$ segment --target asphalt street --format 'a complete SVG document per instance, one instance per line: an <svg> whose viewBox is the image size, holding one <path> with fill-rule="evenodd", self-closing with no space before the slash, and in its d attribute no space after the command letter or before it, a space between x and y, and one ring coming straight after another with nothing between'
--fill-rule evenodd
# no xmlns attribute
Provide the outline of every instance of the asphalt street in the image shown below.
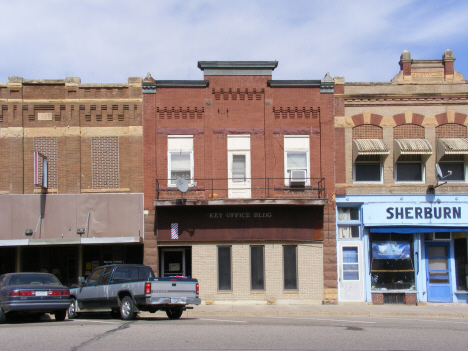
<svg viewBox="0 0 468 351"><path fill-rule="evenodd" d="M136 320L128 322L112 319L105 315L89 315L80 319L57 322L47 316L38 322L26 321L14 321L0 326L1 350L65 350L78 351L97 350L101 351L110 350L466 350L466 337L468 330L468 320L461 318L370 317L356 316L211 316L189 317L185 316L178 320L168 320L163 313L159 312L153 315L144 314Z"/></svg>

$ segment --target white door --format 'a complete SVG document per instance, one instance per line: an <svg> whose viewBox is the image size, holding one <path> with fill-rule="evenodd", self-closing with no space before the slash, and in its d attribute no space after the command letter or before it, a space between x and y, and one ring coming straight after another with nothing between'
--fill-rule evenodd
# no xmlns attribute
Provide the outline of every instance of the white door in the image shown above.
<svg viewBox="0 0 468 351"><path fill-rule="evenodd" d="M228 136L228 198L251 198L251 178L250 151L250 135L237 135L233 136Z"/></svg>
<svg viewBox="0 0 468 351"><path fill-rule="evenodd" d="M364 301L364 279L362 246L362 242L342 241L337 242L338 266L338 279L339 301Z"/></svg>

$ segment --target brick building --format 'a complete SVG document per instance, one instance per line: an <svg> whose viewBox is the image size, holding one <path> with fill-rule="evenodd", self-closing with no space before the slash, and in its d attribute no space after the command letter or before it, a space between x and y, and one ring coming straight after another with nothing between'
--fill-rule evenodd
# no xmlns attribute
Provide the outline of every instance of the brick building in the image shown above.
<svg viewBox="0 0 468 351"><path fill-rule="evenodd" d="M334 82L327 74L323 80L280 81L271 79L278 62L238 62L202 61L197 64L204 73L204 80L176 81L156 81L149 75L143 80L143 141L145 212L145 263L151 265L160 276L175 275L193 276L200 280L200 297L209 304L229 301L254 301L258 303L319 302L336 299L336 255L334 193Z"/></svg>
<svg viewBox="0 0 468 351"><path fill-rule="evenodd" d="M67 78L63 80L27 80L20 77L10 77L7 84L0 84L0 159L1 164L0 181L0 257L0 272L46 270L57 274L65 284L76 283L77 276L86 275L94 266L111 261L141 263L143 259L143 207L142 138L142 111L141 78L129 78L128 84L81 84L80 78ZM47 159L48 182L46 190L42 186L43 158ZM36 180L34 169L35 161L38 167Z"/></svg>
<svg viewBox="0 0 468 351"><path fill-rule="evenodd" d="M413 60L408 50L401 53L399 73L389 83L345 83L343 78L335 78L336 103L335 122L337 167L336 174L338 287L340 301L364 301L378 303L467 302L467 270L468 193L466 166L468 151L467 127L468 123L468 85L463 76L455 70L453 53L448 49L439 60Z"/></svg>

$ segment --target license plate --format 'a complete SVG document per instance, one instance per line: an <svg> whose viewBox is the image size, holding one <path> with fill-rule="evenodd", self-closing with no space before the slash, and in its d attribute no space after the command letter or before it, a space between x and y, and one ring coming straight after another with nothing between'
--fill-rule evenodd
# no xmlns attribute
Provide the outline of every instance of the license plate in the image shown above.
<svg viewBox="0 0 468 351"><path fill-rule="evenodd" d="M171 298L171 303L176 304L184 303L185 302L181 301L181 298Z"/></svg>
<svg viewBox="0 0 468 351"><path fill-rule="evenodd" d="M46 296L48 295L47 291L36 291L35 296Z"/></svg>

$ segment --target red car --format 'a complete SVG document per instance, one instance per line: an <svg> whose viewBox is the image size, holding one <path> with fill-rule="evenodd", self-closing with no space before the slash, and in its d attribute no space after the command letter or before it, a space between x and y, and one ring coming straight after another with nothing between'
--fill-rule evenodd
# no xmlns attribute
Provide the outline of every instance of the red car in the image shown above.
<svg viewBox="0 0 468 351"><path fill-rule="evenodd" d="M29 315L39 319L43 314L47 313L54 314L57 321L62 321L65 319L67 310L70 305L70 293L68 288L62 285L58 279L53 275L48 273L9 273L0 276L0 323L4 323L9 316L18 315Z"/></svg>

